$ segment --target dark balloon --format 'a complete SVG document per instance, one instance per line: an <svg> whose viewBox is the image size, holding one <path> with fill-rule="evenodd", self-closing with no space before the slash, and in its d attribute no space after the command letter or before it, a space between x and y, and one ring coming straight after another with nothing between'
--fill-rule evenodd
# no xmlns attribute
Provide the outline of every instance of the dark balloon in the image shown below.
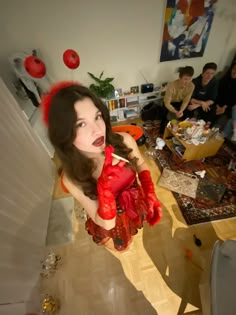
<svg viewBox="0 0 236 315"><path fill-rule="evenodd" d="M63 60L65 65L70 69L75 69L79 67L80 63L80 58L76 51L75 51L71 49L67 49L63 54Z"/></svg>
<svg viewBox="0 0 236 315"><path fill-rule="evenodd" d="M35 78L43 78L46 73L46 68L44 63L36 56L31 55L31 56L26 57L24 61L24 66L26 70L29 75Z"/></svg>

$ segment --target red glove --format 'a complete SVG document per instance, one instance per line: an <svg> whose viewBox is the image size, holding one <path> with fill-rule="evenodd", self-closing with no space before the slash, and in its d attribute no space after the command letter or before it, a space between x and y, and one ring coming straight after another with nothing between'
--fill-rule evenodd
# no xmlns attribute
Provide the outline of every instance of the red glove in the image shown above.
<svg viewBox="0 0 236 315"><path fill-rule="evenodd" d="M114 181L114 178L118 178L118 174L120 173L125 162L121 160L117 165L112 165L112 153L114 152L114 148L110 145L105 148L105 159L102 171L97 183L98 201L99 206L98 209L98 213L101 218L105 220L109 220L113 219L116 215L116 204L115 197L112 191L111 186L111 182Z"/></svg>
<svg viewBox="0 0 236 315"><path fill-rule="evenodd" d="M139 173L139 177L146 199L145 199L147 206L147 210L146 221L150 224L148 225L153 226L161 220L162 216L162 207L160 203L155 194L154 186L151 178L150 171L146 170L143 171Z"/></svg>

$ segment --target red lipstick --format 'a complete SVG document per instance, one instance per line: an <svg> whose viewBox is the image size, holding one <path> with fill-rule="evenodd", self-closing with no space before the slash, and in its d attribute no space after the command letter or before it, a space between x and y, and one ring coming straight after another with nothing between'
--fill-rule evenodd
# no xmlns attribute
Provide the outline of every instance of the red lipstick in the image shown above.
<svg viewBox="0 0 236 315"><path fill-rule="evenodd" d="M92 144L97 147L98 147L104 144L104 139L105 141L104 136L100 136L102 137L97 138Z"/></svg>

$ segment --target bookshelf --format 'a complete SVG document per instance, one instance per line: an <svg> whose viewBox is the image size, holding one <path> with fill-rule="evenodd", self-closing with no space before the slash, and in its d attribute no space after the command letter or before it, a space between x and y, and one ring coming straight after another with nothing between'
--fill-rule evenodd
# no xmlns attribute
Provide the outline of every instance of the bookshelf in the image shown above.
<svg viewBox="0 0 236 315"><path fill-rule="evenodd" d="M133 119L139 117L141 109L150 102L158 100L162 98L162 95L163 91L161 88L160 90L147 93L142 93L123 95L119 97L104 100L110 112L111 121L113 122L122 121L129 119Z"/></svg>

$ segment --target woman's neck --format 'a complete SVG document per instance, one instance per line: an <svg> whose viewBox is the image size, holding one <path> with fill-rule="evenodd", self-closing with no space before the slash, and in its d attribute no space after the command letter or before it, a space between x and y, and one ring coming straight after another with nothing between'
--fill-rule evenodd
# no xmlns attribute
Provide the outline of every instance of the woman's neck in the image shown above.
<svg viewBox="0 0 236 315"><path fill-rule="evenodd" d="M185 88L187 84L182 82L179 78L178 80L178 84L180 89L181 89Z"/></svg>
<svg viewBox="0 0 236 315"><path fill-rule="evenodd" d="M94 159L96 160L100 160L103 156L104 158L104 151L98 152L89 152L80 150L81 153L88 158Z"/></svg>
<svg viewBox="0 0 236 315"><path fill-rule="evenodd" d="M205 79L202 77L201 84L202 82L202 86L206 86L210 81Z"/></svg>

